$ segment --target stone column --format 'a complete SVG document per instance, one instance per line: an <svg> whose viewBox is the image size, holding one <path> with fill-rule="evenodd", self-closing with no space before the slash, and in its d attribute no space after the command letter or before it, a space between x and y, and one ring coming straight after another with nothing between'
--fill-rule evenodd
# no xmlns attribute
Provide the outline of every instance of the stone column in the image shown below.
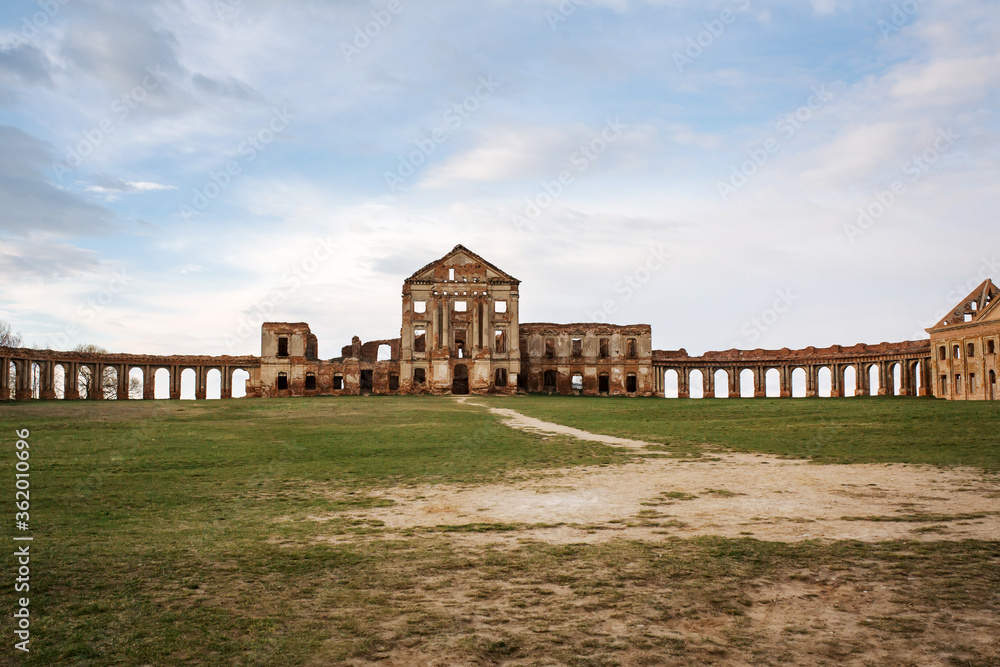
<svg viewBox="0 0 1000 667"><path fill-rule="evenodd" d="M729 398L740 398L740 373L739 369L734 367L728 370Z"/></svg>
<svg viewBox="0 0 1000 667"><path fill-rule="evenodd" d="M69 362L64 364L65 373L64 382L64 398L67 400L77 400L80 398L79 389L79 362Z"/></svg>
<svg viewBox="0 0 1000 667"><path fill-rule="evenodd" d="M56 399L55 386L54 388L55 378L55 363L50 360L45 362L40 362L40 398L50 400Z"/></svg>
<svg viewBox="0 0 1000 667"><path fill-rule="evenodd" d="M143 400L153 400L155 397L155 368L150 366L145 366L143 369Z"/></svg>
<svg viewBox="0 0 1000 667"><path fill-rule="evenodd" d="M930 358L926 358L921 360L920 361L920 368L921 386L919 391L919 395L925 397L933 396L933 383L934 379L932 373L932 362Z"/></svg>
<svg viewBox="0 0 1000 667"><path fill-rule="evenodd" d="M813 398L818 397L818 376L819 368L816 366L806 366L806 398Z"/></svg>
<svg viewBox="0 0 1000 667"><path fill-rule="evenodd" d="M690 398L690 369L684 368L677 369L678 379L678 398Z"/></svg>
<svg viewBox="0 0 1000 667"><path fill-rule="evenodd" d="M703 398L710 398L714 397L715 385L714 378L714 374L712 373L710 368L702 368L703 386Z"/></svg>
<svg viewBox="0 0 1000 667"><path fill-rule="evenodd" d="M882 396L892 396L894 393L893 388L894 380L891 370L892 364L888 362L881 361L877 365L879 376L879 387L877 395Z"/></svg>
<svg viewBox="0 0 1000 667"><path fill-rule="evenodd" d="M788 366L782 366L779 370L779 398L789 398L792 396L791 385L792 368Z"/></svg>
<svg viewBox="0 0 1000 667"><path fill-rule="evenodd" d="M131 367L127 364L123 364L118 367L118 379L117 396L118 400L128 400L129 398L130 373Z"/></svg>
<svg viewBox="0 0 1000 667"><path fill-rule="evenodd" d="M15 399L21 401L32 399L30 371L31 367L31 360L15 360L15 364L17 371L15 385Z"/></svg>
<svg viewBox="0 0 1000 667"><path fill-rule="evenodd" d="M196 377L195 400L205 400L207 397L207 375L209 368L201 366L195 368Z"/></svg>
<svg viewBox="0 0 1000 667"><path fill-rule="evenodd" d="M233 369L229 367L223 367L220 369L221 377L221 399L232 399L232 381Z"/></svg>
<svg viewBox="0 0 1000 667"><path fill-rule="evenodd" d="M761 398L766 397L766 368L762 367L753 368L754 376L754 398Z"/></svg>
<svg viewBox="0 0 1000 667"><path fill-rule="evenodd" d="M865 364L861 363L854 364L856 371L856 385L855 396L865 396L870 394L870 377L869 373L865 368Z"/></svg>
<svg viewBox="0 0 1000 667"><path fill-rule="evenodd" d="M10 400L10 389L9 378L10 358L0 357L0 401L5 401Z"/></svg>
<svg viewBox="0 0 1000 667"><path fill-rule="evenodd" d="M96 362L91 366L92 370L90 384L88 391L88 398L92 400L104 400L103 387L103 381L104 363Z"/></svg>
<svg viewBox="0 0 1000 667"><path fill-rule="evenodd" d="M169 385L169 398L172 400L179 400L181 395L181 377L182 369L176 366L171 366L169 369L170 376Z"/></svg>
<svg viewBox="0 0 1000 667"><path fill-rule="evenodd" d="M907 359L900 362L901 366L900 391L900 396L911 396L916 395L915 386L915 377L912 366L913 362Z"/></svg>

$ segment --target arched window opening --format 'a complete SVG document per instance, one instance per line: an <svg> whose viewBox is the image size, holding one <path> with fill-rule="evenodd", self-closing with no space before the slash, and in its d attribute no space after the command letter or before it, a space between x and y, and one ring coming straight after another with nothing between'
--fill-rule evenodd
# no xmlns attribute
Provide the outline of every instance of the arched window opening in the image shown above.
<svg viewBox="0 0 1000 667"><path fill-rule="evenodd" d="M771 368L766 371L765 378L765 393L766 397L780 397L781 391L781 377L780 373L777 369Z"/></svg>
<svg viewBox="0 0 1000 667"><path fill-rule="evenodd" d="M143 392L145 376L143 368L134 367L129 370L128 398L132 400L140 400L144 398Z"/></svg>
<svg viewBox="0 0 1000 667"><path fill-rule="evenodd" d="M807 391L807 375L805 369L801 368L796 368L792 370L791 381L791 394L793 398L799 398L806 397Z"/></svg>
<svg viewBox="0 0 1000 667"><path fill-rule="evenodd" d="M196 400L196 395L197 375L195 370L191 368L187 368L182 371L181 376L181 394L180 396L181 400Z"/></svg>
<svg viewBox="0 0 1000 667"><path fill-rule="evenodd" d="M720 398L729 398L729 375L727 371L719 368L714 375L715 393L715 397Z"/></svg>
<svg viewBox="0 0 1000 667"><path fill-rule="evenodd" d="M693 399L700 399L704 397L704 377L702 371L696 369L689 372L689 397Z"/></svg>
<svg viewBox="0 0 1000 667"><path fill-rule="evenodd" d="M232 398L241 398L246 397L247 393L246 388L250 378L250 373L242 369L235 369L232 374Z"/></svg>
<svg viewBox="0 0 1000 667"><path fill-rule="evenodd" d="M206 375L206 399L217 400L221 400L222 396L222 372L218 369L210 369Z"/></svg>

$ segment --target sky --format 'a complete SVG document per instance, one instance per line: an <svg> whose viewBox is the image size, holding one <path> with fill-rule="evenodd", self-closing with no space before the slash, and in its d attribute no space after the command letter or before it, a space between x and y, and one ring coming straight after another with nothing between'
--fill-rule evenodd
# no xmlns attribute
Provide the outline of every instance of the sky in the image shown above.
<svg viewBox="0 0 1000 667"><path fill-rule="evenodd" d="M355 334L366 340L399 336L401 281L461 243L520 280L520 321L650 323L656 349L790 348L916 339L985 278L1000 279L1000 98L1000 3L995 1L673 0L288 1L240 0L11 0L0 5L0 314L32 345L62 349L93 343L113 351L158 354L260 354L260 321L309 322L325 359L336 356Z"/></svg>

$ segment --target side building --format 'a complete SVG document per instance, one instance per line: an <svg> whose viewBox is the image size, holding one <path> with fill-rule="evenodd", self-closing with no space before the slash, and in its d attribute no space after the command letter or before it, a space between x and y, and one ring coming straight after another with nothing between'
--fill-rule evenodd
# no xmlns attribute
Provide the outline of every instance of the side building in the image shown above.
<svg viewBox="0 0 1000 667"><path fill-rule="evenodd" d="M981 284L938 323L927 331L930 335L933 387L933 396L955 400L999 400L998 377L1000 373L997 353L1000 346L1000 291L989 278Z"/></svg>

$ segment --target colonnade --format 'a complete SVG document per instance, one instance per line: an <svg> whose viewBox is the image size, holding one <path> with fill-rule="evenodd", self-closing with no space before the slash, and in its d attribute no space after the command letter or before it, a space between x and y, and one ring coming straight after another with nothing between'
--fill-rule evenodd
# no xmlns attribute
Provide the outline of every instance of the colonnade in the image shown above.
<svg viewBox="0 0 1000 667"><path fill-rule="evenodd" d="M259 387L260 361L258 357L228 357L128 355L62 352L21 348L0 348L0 401L7 400L55 399L62 398L69 400L84 398L104 401L106 392L121 400L130 398L130 384L133 370L140 369L142 374L142 399L155 399L156 373L162 369L168 372L169 399L181 398L182 374L189 369L195 374L195 399L207 399L209 372L218 370L221 377L221 398L233 398L233 372L243 370L250 376L246 388L248 396L256 395ZM57 369L61 366L63 373L63 396L57 396ZM114 369L114 386L109 391L106 378L108 369Z"/></svg>
<svg viewBox="0 0 1000 667"><path fill-rule="evenodd" d="M871 382L873 368L877 369L878 395L931 396L931 363L929 345L918 346L903 353L899 349L886 350L886 354L867 354L860 358L846 355L839 359L831 359L829 354L816 355L811 359L800 351L788 351L787 358L782 359L780 354L754 354L734 350L723 353L710 353L700 357L689 357L673 354L654 354L654 393L663 397L667 387L666 374L670 371L677 372L677 396L684 399L691 396L693 371L700 371L702 378L702 393L704 397L728 396L736 398L741 396L741 377L746 370L752 372L754 397L766 397L767 373L772 370L778 373L778 397L792 397L792 374L800 368L805 374L805 397L819 397L819 378L822 368L830 371L830 396L843 397L846 393L845 373L854 368L855 382L854 396L869 395L872 389ZM716 373L722 370L726 375L726 392L717 386ZM899 385L897 393L896 368L898 364L899 370ZM828 353L830 348L818 352Z"/></svg>

